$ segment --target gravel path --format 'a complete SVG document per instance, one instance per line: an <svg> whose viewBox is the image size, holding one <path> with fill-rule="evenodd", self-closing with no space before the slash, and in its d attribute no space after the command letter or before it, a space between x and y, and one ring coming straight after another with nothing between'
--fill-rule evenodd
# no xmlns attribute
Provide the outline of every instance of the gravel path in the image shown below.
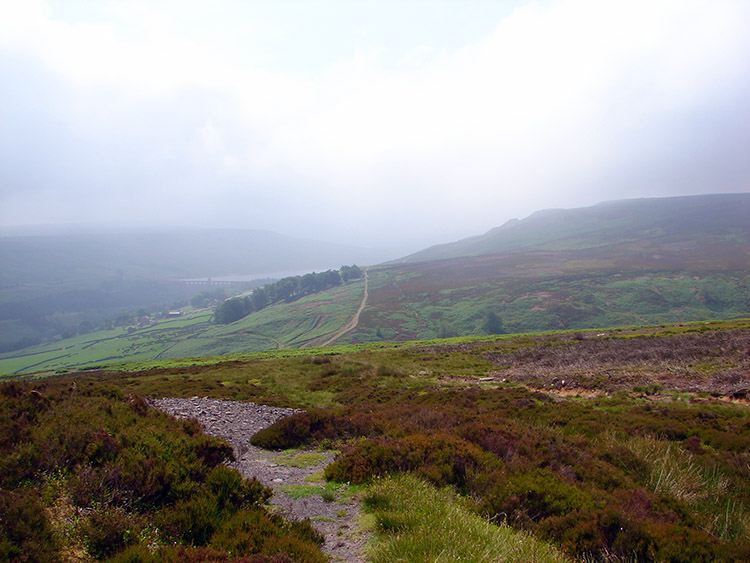
<svg viewBox="0 0 750 563"><path fill-rule="evenodd" d="M296 499L282 491L288 486L309 486L313 483L304 479L319 472L334 459L333 452L310 451L318 456L311 456L316 463L302 467L293 467L294 458L301 459L299 455L283 456L279 453L261 449L251 445L248 441L252 435L277 421L300 411L227 400L194 397L190 399L168 398L150 400L152 406L178 418L194 418L198 420L206 433L226 439L233 447L237 461L230 465L247 478L255 477L275 491L270 503L278 508L279 512L291 519L302 519L309 518L316 529L325 535L326 540L322 550L331 556L332 561L342 561L352 563L365 563L361 553L367 538L358 529L354 521L359 513L359 503L337 497L335 501L325 502L319 493Z"/></svg>

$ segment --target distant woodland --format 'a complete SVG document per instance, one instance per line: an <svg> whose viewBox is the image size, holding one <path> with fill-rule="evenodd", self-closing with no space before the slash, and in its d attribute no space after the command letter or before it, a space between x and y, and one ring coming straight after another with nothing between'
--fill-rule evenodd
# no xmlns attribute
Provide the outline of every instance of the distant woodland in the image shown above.
<svg viewBox="0 0 750 563"><path fill-rule="evenodd" d="M320 273L311 273L300 276L293 276L284 278L274 283L268 284L256 289L248 296L231 298L224 301L216 308L214 315L215 322L219 324L228 324L243 318L254 312L260 311L269 305L281 302L288 302L335 287L351 280L363 278L363 272L357 265L343 266L338 271L330 270Z"/></svg>

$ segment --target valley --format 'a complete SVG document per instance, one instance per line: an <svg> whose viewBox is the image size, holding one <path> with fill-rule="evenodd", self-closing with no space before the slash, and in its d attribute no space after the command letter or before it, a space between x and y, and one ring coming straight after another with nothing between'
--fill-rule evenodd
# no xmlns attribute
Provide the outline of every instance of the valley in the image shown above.
<svg viewBox="0 0 750 563"><path fill-rule="evenodd" d="M126 325L118 329L100 330L0 354L0 374L44 372L120 364L124 362L237 354L334 344L386 343L472 335L511 334L555 330L574 330L744 318L750 311L750 194L731 194L612 202L581 209L545 211L456 243L434 247L401 259L367 267L367 280L353 278L340 285L312 291L307 287L324 274L297 276L266 283L264 290L281 292L265 307L224 318L230 304L243 305L229 294L224 301L215 298L208 310L181 304L182 320L168 319L153 327ZM8 333L15 334L19 326L8 323ZM240 290L247 299L253 286Z"/></svg>

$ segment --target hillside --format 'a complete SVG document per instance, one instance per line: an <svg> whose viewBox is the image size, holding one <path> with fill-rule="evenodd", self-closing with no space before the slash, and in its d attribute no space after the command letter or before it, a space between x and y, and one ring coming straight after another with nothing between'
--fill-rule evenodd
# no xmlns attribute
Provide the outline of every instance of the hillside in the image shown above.
<svg viewBox="0 0 750 563"><path fill-rule="evenodd" d="M505 253L537 251L603 250L611 248L620 253L626 250L637 252L660 252L679 249L681 245L692 245L695 249L713 245L747 254L747 246L750 242L750 194L711 195L614 201L601 203L592 207L573 209L557 209L540 211L523 220L512 220L482 235L447 244L435 246L395 261L397 263L412 263Z"/></svg>
<svg viewBox="0 0 750 563"><path fill-rule="evenodd" d="M197 292L209 292L215 300L258 286L258 281L338 267L343 264L372 262L385 257L376 251L332 243L297 239L266 231L219 229L71 232L24 234L0 237L0 352L9 352L78 335L109 326L122 314L144 316L143 312L152 313L183 307ZM184 283L188 279L234 282L234 286Z"/></svg>
<svg viewBox="0 0 750 563"><path fill-rule="evenodd" d="M750 194L723 195L617 201L580 209L541 211L522 221L514 221L481 236L434 247L371 270L371 294L357 331L348 336L354 342L388 339L403 340L472 334L635 325L739 317L750 315Z"/></svg>
<svg viewBox="0 0 750 563"><path fill-rule="evenodd" d="M335 342L352 344L552 330L574 330L749 317L750 306L750 195L733 195L611 202L584 209L539 212L528 219L498 228L481 237L430 249L397 262L369 267L369 292L359 281L289 302L283 301L224 326L211 325L211 311L196 311L183 318L145 327L129 327L97 332L0 355L0 373L26 373L130 361L240 353L320 345L350 326ZM441 259L423 259L430 254L441 254ZM352 322L365 297L361 314Z"/></svg>
<svg viewBox="0 0 750 563"><path fill-rule="evenodd" d="M727 321L639 328L486 337L394 344L278 351L239 357L169 360L0 384L0 517L0 557L16 561L20 552L42 560L185 562L243 560L258 563L321 562L327 560L315 546L340 545L371 530L373 540L365 554L343 558L348 562L500 561L507 562L629 561L686 563L747 561L750 557L750 512L749 321ZM277 508L297 504L311 521L285 522ZM281 419L260 405L304 409ZM323 469L296 482L291 468ZM182 421L148 408L168 404ZM273 485L274 494L254 480L241 480L235 470ZM360 502L364 518L350 519ZM247 441L259 421L269 421Z"/></svg>
<svg viewBox="0 0 750 563"><path fill-rule="evenodd" d="M186 308L182 317L164 319L144 326L128 326L105 329L0 355L0 374L31 373L120 364L131 361L146 361L170 358L188 358L197 356L238 354L285 348L299 348L322 343L344 327L354 316L362 300L364 281L356 280L331 290L308 296L292 302L275 304L228 325L213 324L211 310Z"/></svg>

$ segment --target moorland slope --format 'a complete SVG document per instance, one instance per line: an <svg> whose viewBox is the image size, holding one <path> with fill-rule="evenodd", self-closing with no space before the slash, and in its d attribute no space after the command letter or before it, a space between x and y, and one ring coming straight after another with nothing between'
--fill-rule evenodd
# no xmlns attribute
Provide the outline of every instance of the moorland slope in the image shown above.
<svg viewBox="0 0 750 563"><path fill-rule="evenodd" d="M597 249L619 254L630 251L639 254L650 252L678 251L688 244L696 250L716 245L731 255L732 247L750 244L750 194L741 193L609 201L591 207L571 209L552 209L539 211L522 220L514 219L482 235L468 238L452 243L434 246L400 259L395 263L412 263L495 254L535 251L564 251Z"/></svg>
<svg viewBox="0 0 750 563"><path fill-rule="evenodd" d="M313 480L277 488L277 493L296 499L316 498L309 506L361 498L365 518L355 524L375 533L365 559L374 563L441 561L513 562L540 561L741 562L750 559L750 420L748 416L750 325L747 320L669 326L477 338L275 352L231 359L211 358L130 365L119 371L91 371L0 385L0 556L12 560L183 562L246 561L257 563L323 562L327 558L317 549L324 539L306 522L287 522L264 508L271 492L256 481L246 481L220 462L233 460L231 446L205 434L196 420L176 420L149 408L147 397L208 397L303 409L252 436L252 445L269 450L296 449L267 455L277 466L304 465L326 457L314 448L338 449L339 453ZM224 402L204 401L223 405L218 413L202 407L198 415L209 432L233 413ZM311 517L348 534L355 530L342 528L346 504ZM238 452L246 476L259 476L246 463L246 438ZM225 428L232 437L242 428Z"/></svg>
<svg viewBox="0 0 750 563"><path fill-rule="evenodd" d="M319 345L340 334L335 343L352 344L552 330L573 330L748 317L750 307L750 193L610 202L585 209L544 211L476 238L427 250L395 262L369 267L367 292L361 279L299 299L281 301L226 325L211 324L211 311L198 311L181 319L146 327L122 327L116 330L101 331L0 356L0 373L26 373L143 360L241 353Z"/></svg>
<svg viewBox="0 0 750 563"><path fill-rule="evenodd" d="M212 302L252 288L270 279L334 267L355 262L366 263L385 258L375 251L338 244L298 239L267 231L228 229L196 229L170 230L155 227L150 231L64 231L52 233L3 235L0 239L0 352L9 352L90 332L100 327L127 324L127 320L116 320L122 314L139 317L181 307L199 292L210 293ZM221 283L185 283L191 279Z"/></svg>

